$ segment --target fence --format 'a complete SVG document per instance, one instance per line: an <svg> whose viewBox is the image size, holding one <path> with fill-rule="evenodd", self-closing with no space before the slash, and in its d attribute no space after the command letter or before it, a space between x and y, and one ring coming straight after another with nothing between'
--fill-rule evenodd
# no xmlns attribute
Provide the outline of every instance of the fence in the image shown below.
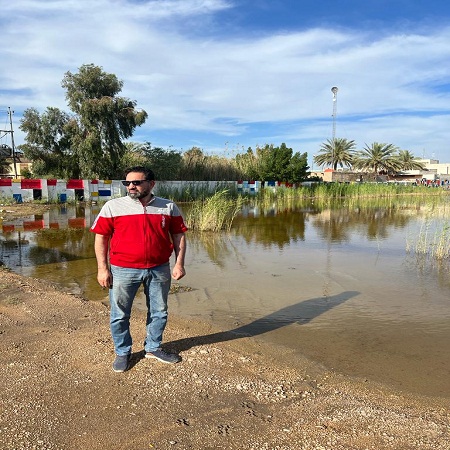
<svg viewBox="0 0 450 450"><path fill-rule="evenodd" d="M85 180L77 179L67 180L45 179L20 179L2 178L0 182L0 199L13 200L17 203L30 202L34 200L63 203L74 201L83 201L98 202L125 195L126 191L120 180ZM262 183L258 181L211 181L207 182L197 181L158 181L154 189L155 194L158 195L158 186L161 191L165 189L183 189L191 185L212 192L219 186L229 186L243 193L256 193L261 187ZM283 184L276 182L268 182L267 186L275 186Z"/></svg>

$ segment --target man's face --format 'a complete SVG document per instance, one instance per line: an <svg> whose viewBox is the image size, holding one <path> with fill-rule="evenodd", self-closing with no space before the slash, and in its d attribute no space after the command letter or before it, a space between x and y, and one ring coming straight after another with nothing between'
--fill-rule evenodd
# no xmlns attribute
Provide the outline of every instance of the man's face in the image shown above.
<svg viewBox="0 0 450 450"><path fill-rule="evenodd" d="M136 186L131 182L127 188L128 194L131 198L136 199L144 198L150 194L155 184L154 180L151 181L145 180L145 176L144 173L136 172L130 172L126 177L126 181L140 181L140 184Z"/></svg>

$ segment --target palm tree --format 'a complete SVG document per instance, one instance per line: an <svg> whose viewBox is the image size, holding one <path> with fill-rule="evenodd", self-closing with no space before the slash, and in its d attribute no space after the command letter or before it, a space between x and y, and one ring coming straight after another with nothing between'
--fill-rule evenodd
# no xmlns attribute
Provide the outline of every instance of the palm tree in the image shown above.
<svg viewBox="0 0 450 450"><path fill-rule="evenodd" d="M406 150L399 150L398 154L396 158L399 164L399 170L425 170L425 165L417 160L417 159L410 151Z"/></svg>
<svg viewBox="0 0 450 450"><path fill-rule="evenodd" d="M365 148L357 153L354 162L354 166L362 171L371 172L377 174L383 171L389 173L395 172L399 170L399 162L397 158L397 153L398 149L392 144L388 144L375 142L368 146L367 143Z"/></svg>
<svg viewBox="0 0 450 450"><path fill-rule="evenodd" d="M339 165L342 169L345 166L349 167L353 164L354 150L356 145L354 140L348 140L344 138L336 138L332 139L328 139L327 142L323 143L319 151L319 154L314 157L315 164L321 166L330 165L335 171Z"/></svg>

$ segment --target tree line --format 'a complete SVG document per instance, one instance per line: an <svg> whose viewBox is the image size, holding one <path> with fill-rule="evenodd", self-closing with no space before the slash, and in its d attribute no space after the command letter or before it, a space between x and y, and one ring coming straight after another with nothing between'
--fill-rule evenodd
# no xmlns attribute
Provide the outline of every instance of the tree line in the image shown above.
<svg viewBox="0 0 450 450"><path fill-rule="evenodd" d="M133 135L136 128L144 124L148 117L147 112L139 108L136 101L120 95L124 83L113 74L104 72L102 68L91 64L80 66L78 73L67 72L61 83L66 92L65 96L70 112L66 112L54 107L49 107L41 114L34 108L25 109L19 128L25 133L25 143L17 147L32 164L32 169L28 176L46 178L121 179L124 168L135 165L149 165L159 180L219 181L224 180L275 180L295 183L307 179L310 174L306 153L295 152L284 143L278 146L271 144L252 148L231 158L217 155L207 155L198 147L183 151L153 147L150 142L136 143L129 140ZM410 152L399 150L391 144L376 144L359 152L355 151L355 142L344 139L337 139L324 143L314 161L318 166L351 167L364 171L387 171L422 168Z"/></svg>

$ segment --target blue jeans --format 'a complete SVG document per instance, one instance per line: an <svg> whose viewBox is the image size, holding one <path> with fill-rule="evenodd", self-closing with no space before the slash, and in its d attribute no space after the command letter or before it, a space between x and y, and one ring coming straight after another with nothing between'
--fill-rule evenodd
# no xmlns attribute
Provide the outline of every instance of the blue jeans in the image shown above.
<svg viewBox="0 0 450 450"><path fill-rule="evenodd" d="M168 263L148 269L125 268L111 265L111 271L113 279L113 284L109 291L110 305L110 327L116 355L127 355L131 353L132 341L130 330L130 320L132 305L135 297L140 286L143 285L147 306L146 337L144 345L145 352L152 352L160 347L164 330L167 322L167 300L171 284L170 265Z"/></svg>

